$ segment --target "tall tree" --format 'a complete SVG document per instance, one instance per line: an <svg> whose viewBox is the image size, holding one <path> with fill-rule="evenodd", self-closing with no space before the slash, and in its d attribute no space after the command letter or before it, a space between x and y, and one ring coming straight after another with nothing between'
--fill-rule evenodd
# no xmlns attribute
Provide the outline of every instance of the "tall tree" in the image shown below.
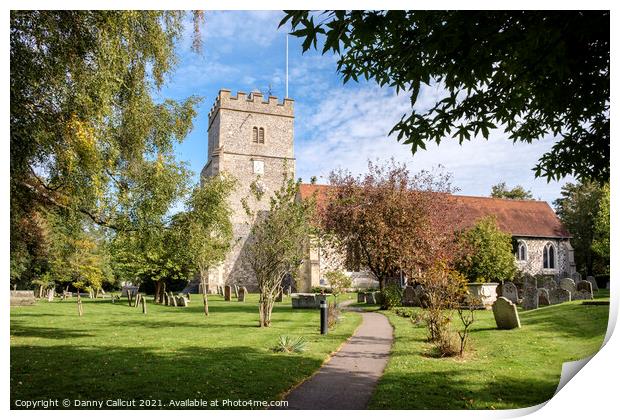
<svg viewBox="0 0 620 420"><path fill-rule="evenodd" d="M357 177L345 171L335 171L329 176L332 187L325 204L319 207L324 235L330 246L347 257L347 265L352 269L367 269L375 275L382 289L387 281L404 275L412 279L417 278L421 272L435 265L437 261L452 261L457 252L454 242L454 227L458 218L449 193L453 191L448 175L423 172L413 175L402 165L392 160L383 165L370 162L368 172Z"/></svg>
<svg viewBox="0 0 620 420"><path fill-rule="evenodd" d="M207 295L209 270L224 260L232 245L233 239L233 234L231 218L231 210L228 203L228 198L235 187L235 180L227 175L209 178L195 188L189 200L188 210L185 216L185 224L189 258L197 269L200 277L205 315L208 315L208 304Z"/></svg>
<svg viewBox="0 0 620 420"><path fill-rule="evenodd" d="M303 38L303 51L316 46L319 38L323 40L323 53L330 51L338 55L338 70L345 80L373 79L380 85L393 87L410 95L412 109L392 129L415 153L432 140L438 144L452 137L461 143L478 135L488 138L491 130L497 128L506 132L510 141L530 142L552 135L556 137L554 147L540 158L535 168L536 176L558 179L573 173L577 178L593 179L603 182L609 180L609 102L610 12L605 11L327 11L320 13L305 11L287 11L280 25L290 22L293 35ZM440 96L430 108L421 108L416 104L422 86L433 84L440 86Z"/></svg>
<svg viewBox="0 0 620 420"><path fill-rule="evenodd" d="M184 173L184 166L174 161L174 145L182 140L192 128L192 121L199 98L191 97L184 101L155 100L154 96L175 64L175 45L182 33L182 12L140 11L12 11L10 19L10 75L11 125L10 148L11 225L13 230L37 203L78 213L97 224L121 230L136 230L152 224L153 215L166 213L180 190L178 175ZM25 248L12 243L12 251ZM171 198L159 202L160 197Z"/></svg>
<svg viewBox="0 0 620 420"><path fill-rule="evenodd" d="M289 178L284 181L281 187L270 199L269 211L252 211L251 207L247 204L250 199L260 200L265 199L262 188L252 187L253 197L248 197L244 202L244 207L251 221L251 232L245 257L256 277L259 293L259 327L267 327L271 326L271 316L274 303L286 275L296 276L304 258L308 239L313 231L311 221L315 203L311 200L297 200L299 189L299 183Z"/></svg>
<svg viewBox="0 0 620 420"><path fill-rule="evenodd" d="M604 184L601 196L599 202L598 211L595 217L594 224L594 238L592 246L592 250L601 258L603 259L606 270L606 274L609 274L610 252L610 188L609 184Z"/></svg>
<svg viewBox="0 0 620 420"><path fill-rule="evenodd" d="M584 271L588 275L595 275L594 271L596 256L592 249L593 244L596 237L595 228L595 221L599 213L600 203L603 196L603 187L594 182L581 182L576 184L572 183L568 183L562 187L561 193L561 197L554 202L555 209L558 216L573 236L571 242L575 249L575 260L578 271Z"/></svg>
<svg viewBox="0 0 620 420"><path fill-rule="evenodd" d="M491 197L497 198L501 198L517 200L533 200L533 196L530 190L526 190L525 188L520 185L517 185L511 189L508 188L505 182L501 182L497 184L492 186L491 191Z"/></svg>

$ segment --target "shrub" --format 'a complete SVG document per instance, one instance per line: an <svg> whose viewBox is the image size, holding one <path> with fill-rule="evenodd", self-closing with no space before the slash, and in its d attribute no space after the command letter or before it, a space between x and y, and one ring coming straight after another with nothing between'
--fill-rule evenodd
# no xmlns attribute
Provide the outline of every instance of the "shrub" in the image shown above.
<svg viewBox="0 0 620 420"><path fill-rule="evenodd" d="M333 302L329 302L328 305L328 328L333 328L336 324L340 322L341 318L341 312L340 305L337 303Z"/></svg>
<svg viewBox="0 0 620 420"><path fill-rule="evenodd" d="M280 336L276 345L272 350L275 352L290 353L300 353L306 351L306 341L302 336L294 338L284 335L285 336Z"/></svg>
<svg viewBox="0 0 620 420"><path fill-rule="evenodd" d="M393 308L397 306L401 306L402 298L402 293L401 289L398 285L394 284L390 284L385 287L381 293L381 309L389 309Z"/></svg>
<svg viewBox="0 0 620 420"><path fill-rule="evenodd" d="M324 274L327 280L331 287L332 292L336 298L347 289L351 287L352 281L350 277L345 274L341 271L331 271Z"/></svg>
<svg viewBox="0 0 620 420"><path fill-rule="evenodd" d="M439 335L435 341L434 349L436 357L452 357L458 355L460 347L459 341L456 335L453 331L448 328L444 328Z"/></svg>

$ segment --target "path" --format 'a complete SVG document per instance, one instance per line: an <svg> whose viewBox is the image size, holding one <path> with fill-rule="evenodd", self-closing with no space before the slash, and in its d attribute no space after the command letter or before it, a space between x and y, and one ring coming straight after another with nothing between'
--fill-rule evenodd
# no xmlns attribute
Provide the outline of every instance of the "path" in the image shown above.
<svg viewBox="0 0 620 420"><path fill-rule="evenodd" d="M376 385L382 374L388 360L393 340L393 329L384 315L377 313L360 311L363 318L362 323L355 333L331 359L320 368L318 372L288 394L284 399L289 402L288 409L366 409ZM347 310L360 310L357 308L351 308Z"/></svg>

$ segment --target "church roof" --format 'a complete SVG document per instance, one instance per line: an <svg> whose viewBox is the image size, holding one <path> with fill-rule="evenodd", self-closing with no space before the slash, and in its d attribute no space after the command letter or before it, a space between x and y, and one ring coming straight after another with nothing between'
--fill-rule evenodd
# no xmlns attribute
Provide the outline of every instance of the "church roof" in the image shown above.
<svg viewBox="0 0 620 420"><path fill-rule="evenodd" d="M492 215L496 217L500 229L516 237L565 238L571 237L569 232L556 215L548 203L544 201L499 199L499 198L453 195L461 217L460 228L467 228L472 226L481 218ZM325 205L331 185L301 184L300 195L302 199L311 198L316 192L316 198L318 205Z"/></svg>

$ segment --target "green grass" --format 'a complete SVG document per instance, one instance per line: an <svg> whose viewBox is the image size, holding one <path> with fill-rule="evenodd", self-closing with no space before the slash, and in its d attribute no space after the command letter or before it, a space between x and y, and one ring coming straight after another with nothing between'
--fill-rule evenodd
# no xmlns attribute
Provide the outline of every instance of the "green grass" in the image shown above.
<svg viewBox="0 0 620 420"><path fill-rule="evenodd" d="M329 354L334 351L350 336L361 321L360 314L346 313L341 323L326 336L319 335L319 312L311 310L292 310L289 297L274 307L272 328L258 328L258 295L249 295L247 303L225 302L221 296L210 296L210 317L204 317L201 297L195 295L187 308L166 307L149 302L145 316L139 308L128 307L126 298L114 305L108 300L83 299L84 317L78 317L75 299L67 301L39 301L35 306L11 308L11 352L10 356L11 406L16 399L26 400L56 398L105 400L119 398L178 400L199 398L208 399L274 400L318 369ZM272 352L280 335L303 336L307 342L305 353L284 354Z"/></svg>
<svg viewBox="0 0 620 420"><path fill-rule="evenodd" d="M408 319L397 316L392 312L384 311L395 329L395 340L390 361L371 401L370 407L376 409L503 409L527 407L544 402L553 396L559 381L562 363L583 358L599 350L606 331L609 306L586 306L577 301L519 313L523 328L512 330L497 330L491 311L476 311L477 319L471 330L472 349L465 358L439 359L428 356L431 346L426 340L426 330L423 325L415 326ZM609 291L600 291L597 297L608 301ZM455 315L453 324L460 327L460 322Z"/></svg>

